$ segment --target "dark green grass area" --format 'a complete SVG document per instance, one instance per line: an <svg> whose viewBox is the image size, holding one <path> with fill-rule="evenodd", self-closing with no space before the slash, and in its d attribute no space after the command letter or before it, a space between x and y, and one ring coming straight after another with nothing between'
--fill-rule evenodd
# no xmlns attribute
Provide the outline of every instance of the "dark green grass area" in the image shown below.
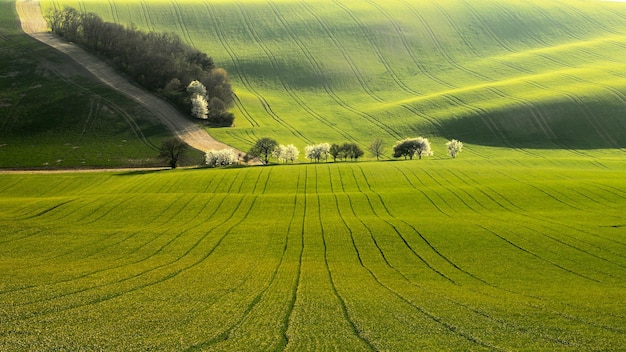
<svg viewBox="0 0 626 352"><path fill-rule="evenodd" d="M87 167L152 166L164 165L157 157L162 139L171 137L171 133L145 110L130 100L103 86L92 76L65 56L27 36L20 31L15 8L15 2L2 0L0 4L0 168L64 168ZM192 152L190 160L195 163L200 159L198 153Z"/></svg>

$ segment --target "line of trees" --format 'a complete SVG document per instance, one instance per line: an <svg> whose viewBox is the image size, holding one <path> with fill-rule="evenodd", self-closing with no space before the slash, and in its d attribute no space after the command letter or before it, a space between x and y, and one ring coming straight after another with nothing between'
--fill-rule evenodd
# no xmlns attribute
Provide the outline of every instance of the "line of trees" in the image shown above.
<svg viewBox="0 0 626 352"><path fill-rule="evenodd" d="M187 93L187 88L192 81L199 81L206 89L205 98L208 110L205 121L218 125L232 125L235 116L227 110L234 106L234 97L227 73L224 69L216 67L211 57L183 42L176 34L170 33L143 32L133 27L103 21L96 13L82 13L71 7L65 7L61 10L53 9L45 17L52 32L67 39L106 59L117 69L128 75L146 89L159 93L186 111L192 111L194 97Z"/></svg>

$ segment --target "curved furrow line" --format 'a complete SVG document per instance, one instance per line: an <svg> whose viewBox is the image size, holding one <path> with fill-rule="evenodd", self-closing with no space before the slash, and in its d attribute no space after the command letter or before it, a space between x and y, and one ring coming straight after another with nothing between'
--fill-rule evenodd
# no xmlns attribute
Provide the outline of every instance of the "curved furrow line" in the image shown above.
<svg viewBox="0 0 626 352"><path fill-rule="evenodd" d="M363 166L358 165L359 168L363 177L368 188L371 193L376 195L379 200L379 201L385 210L386 214L391 218L396 218L391 212L384 201L381 195L377 192L373 190L369 181L362 167Z"/></svg>
<svg viewBox="0 0 626 352"><path fill-rule="evenodd" d="M317 13L305 2L299 2L316 20L329 38L342 55L348 65L362 88L366 93L369 96L380 103L384 103L385 101L373 92L366 82L357 66L347 52L345 48L339 41L334 33ZM364 118L394 138L402 138L402 136L394 130L389 127L374 116L351 106L339 97L332 89L332 87L327 87L330 89L331 97L342 107L347 110ZM319 73L323 74L324 70Z"/></svg>
<svg viewBox="0 0 626 352"><path fill-rule="evenodd" d="M215 172L210 180L211 181L206 184L204 191L202 193L215 195L220 193L222 192L218 192L220 184L225 180L227 179L227 176L225 172ZM220 175L219 179L216 180L216 174Z"/></svg>
<svg viewBox="0 0 626 352"><path fill-rule="evenodd" d="M232 191L233 187L240 178L240 176L242 176L240 181L239 182L239 187L237 192L235 193L241 193L238 191L242 188L242 183L244 183L246 178L250 172L249 170L246 170L246 172L239 172L235 173L235 177L231 179L229 178L230 183L228 187L228 190L225 191L226 194L230 194L234 193Z"/></svg>
<svg viewBox="0 0 626 352"><path fill-rule="evenodd" d="M338 0L333 0L333 3L343 10L356 23L358 28L363 34L376 54L378 60L383 66L385 70L393 80L397 87L403 91L412 95L421 95L420 93L412 89L403 82L399 77L388 61L379 45L374 40L374 35L364 23L348 8ZM440 135L444 135L444 131L440 122L435 118L425 115L412 106L405 104L401 104L400 107L427 121L432 125L433 125ZM445 82L439 81L434 77L431 76L421 62L414 58L414 62L422 74L440 84L449 88L453 88L455 87Z"/></svg>
<svg viewBox="0 0 626 352"><path fill-rule="evenodd" d="M447 213L433 201L433 199L428 196L425 192L417 187L400 168L394 165L394 166L400 173L411 187L416 191L417 191L423 195L440 213L450 218L452 218L452 216ZM439 196L440 199L449 207L449 206L445 200Z"/></svg>
<svg viewBox="0 0 626 352"><path fill-rule="evenodd" d="M560 4L558 5L568 9L587 22L591 24L592 27L597 28L609 33L617 35L624 35L624 33L613 30L605 26L602 22L590 17L576 8L570 4L572 3L565 2L561 0L555 0Z"/></svg>
<svg viewBox="0 0 626 352"><path fill-rule="evenodd" d="M236 193L239 194L250 193L248 192L242 192L243 187L247 184L246 180L247 180L249 175L250 177L252 173L252 171L246 171L245 176L240 183ZM260 178L260 175L258 175L257 180L259 176ZM260 170L259 173L261 172ZM255 184L256 186L256 183Z"/></svg>
<svg viewBox="0 0 626 352"><path fill-rule="evenodd" d="M150 31L155 32L155 26L151 16L150 15L149 6L146 0L140 0L140 4L142 11L143 16Z"/></svg>
<svg viewBox="0 0 626 352"><path fill-rule="evenodd" d="M598 82L594 82L580 78L580 77L573 76L569 74L564 74L563 76L586 85L594 85L600 88L608 91L614 96L622 102L622 104L626 104L626 95L622 92L614 87L604 84ZM600 122L599 127L601 128L602 132L606 134L606 136L611 137L610 134L604 129L602 124ZM588 109L586 105L582 105L588 113L595 117L592 111ZM615 143L614 145L619 146L615 141L611 138L611 141ZM620 150L624 150L624 148L619 148ZM607 168L604 165L600 164L605 168ZM596 120L594 117L594 121Z"/></svg>
<svg viewBox="0 0 626 352"><path fill-rule="evenodd" d="M594 184L595 187L601 189L607 193L623 199L626 199L626 193L624 190L616 188L606 184L602 185L598 184Z"/></svg>
<svg viewBox="0 0 626 352"><path fill-rule="evenodd" d="M19 218L15 220L28 220L40 217L49 213L63 206L72 202L76 201L78 198L75 199L71 199L57 204L51 207L47 207L46 209L39 211L36 213L32 215L27 216L23 218Z"/></svg>
<svg viewBox="0 0 626 352"><path fill-rule="evenodd" d="M307 201L306 200L306 186L307 170L305 167L304 180L304 190L300 193L300 181L301 173L299 173L294 198L293 211L287 232L287 236L291 233L291 229L294 223L297 205L298 196L303 195L303 202L302 225L300 229L300 244L296 274L286 313L281 328L281 332L282 340L280 344L276 349L277 351L282 349L284 351L289 343L289 338L287 334L290 324L291 319L297 298L300 284L302 265L302 260L304 249L304 243L305 221Z"/></svg>
<svg viewBox="0 0 626 352"><path fill-rule="evenodd" d="M435 295L463 309L509 329L511 328L530 337L536 337L535 332L530 328L521 327L510 323L502 319L499 319L485 312L449 297L436 291L432 291L410 279L401 271L387 261L383 253L383 259L391 269L403 278L408 283L412 286L416 287L430 295ZM494 288L500 289L469 272L461 268L442 254L412 225L402 220L399 220L413 229L427 244L434 252L458 270L482 283ZM540 336L543 340L554 342L558 344L571 346L572 342L561 339L556 337L543 334ZM367 198L371 210L376 216L380 220L387 223L395 230L395 226L383 218L379 216L366 193L363 193ZM365 224L355 213L349 195L345 195L348 197L353 214L370 233L372 235L373 232ZM399 232L398 234L409 248L414 251ZM443 276L454 284L458 285L455 281L445 276ZM537 310L541 310L544 308L528 305ZM477 293L488 297L490 296L478 291Z"/></svg>
<svg viewBox="0 0 626 352"><path fill-rule="evenodd" d="M490 287L520 296L533 299L537 299L541 301L545 301L545 298L526 294L499 287L488 282L462 269L460 270L464 272L475 279L485 284ZM584 324L610 331L616 331L615 328L609 327L568 315L563 314L561 311L552 311L551 313L565 318L572 321L582 322ZM395 218L388 210L382 201L382 197L369 186L369 190L374 194L377 195L386 211L388 217ZM524 303L522 304L534 310L543 311L545 307L537 306L536 304L528 303ZM575 227L567 225L557 224L563 226L568 226L572 229L585 233L587 233ZM487 296L491 298L495 298L481 291L476 291L478 294ZM377 217L381 218L372 205L371 207ZM405 221L398 219L400 221L411 227L411 224L409 224ZM565 306L572 306L571 304L561 303ZM366 192L365 194L369 202L369 197ZM537 220L536 218L532 218L532 220ZM383 217L382 221L386 221ZM416 232L418 230L412 229ZM498 220L496 218L491 219ZM622 244L626 246L626 243ZM366 178L365 173L364 176Z"/></svg>
<svg viewBox="0 0 626 352"><path fill-rule="evenodd" d="M456 88L455 86L436 77L431 74L421 62L421 60L417 57L412 49L410 44L404 33L401 26L384 8L374 1L370 0L364 0L369 4L378 10L390 23L401 42L407 53L408 53L412 60L424 75L436 82L449 88ZM413 94L420 95L418 93L407 86L403 82L403 86L409 89L407 92L412 92Z"/></svg>
<svg viewBox="0 0 626 352"><path fill-rule="evenodd" d="M60 222L65 224L69 221L76 221L74 220L70 220L70 216L72 216L76 213L82 212L85 208L94 204L100 204L101 200L99 197L93 197L92 201L81 203L81 204L69 209L62 209L64 210L57 213L47 215L46 220L48 222ZM82 198L76 198L71 201L77 201L82 200ZM30 218L21 218L15 220L27 220ZM93 210L90 214L94 214L96 210Z"/></svg>
<svg viewBox="0 0 626 352"><path fill-rule="evenodd" d="M141 231L137 231L132 233L125 237L120 239L115 242L110 243L103 246L96 246L93 245L84 247L92 253L88 253L87 251L81 251L80 259L83 260L97 255L111 248L116 247L134 237L138 235ZM117 233L110 234L107 238L107 240L114 238L117 236L122 234L122 232L115 232ZM102 245L102 242L98 242L98 245ZM72 252L80 252L76 250Z"/></svg>
<svg viewBox="0 0 626 352"><path fill-rule="evenodd" d="M298 105L310 114L313 113L311 116L319 120L320 115L315 114L313 110L298 97L288 85L282 76L282 70L277 69L279 67L277 58L258 35L255 29L255 27L245 8L240 1L236 1L236 5L238 6L239 10L247 31L257 44L263 51L270 62L275 71L278 72L278 76L281 86L290 97L295 100ZM266 106L271 115L277 118L282 122L283 126L288 127L297 136L305 140L310 141L304 137L300 131L288 124L272 111L268 103L265 101L264 108Z"/></svg>
<svg viewBox="0 0 626 352"><path fill-rule="evenodd" d="M497 287L476 276L476 275L462 268L440 252L435 246L431 244L419 230L415 226L400 218L394 218L388 211L386 215L398 221L399 221L409 228L438 256L457 270L471 277L480 282L492 287L497 288ZM394 224L379 215L375 209L367 193L363 193L367 200L369 206L373 213L377 218L391 226L408 248L416 255L421 258L412 247ZM458 285L454 280L441 273L440 274L445 278L453 283L453 284Z"/></svg>
<svg viewBox="0 0 626 352"><path fill-rule="evenodd" d="M112 0L108 0L109 6L114 22L118 24L121 24L120 16L116 5L114 1Z"/></svg>
<svg viewBox="0 0 626 352"><path fill-rule="evenodd" d="M423 25L432 41L439 52L451 66L459 70L477 78L483 81L491 81L491 79L475 71L473 71L465 67L454 60L443 47L437 36L431 27L421 14L410 4L404 0L400 0ZM513 96L506 95L498 89L494 87L490 87L489 90L503 97L512 99L520 102L530 109L532 114L535 118L539 126L549 138L557 139L555 134L551 131L549 126L543 124L537 119L533 104L529 102ZM455 99L464 106L478 113L487 113L484 111L480 110L480 112L476 111L472 106L459 99ZM493 127L493 129L498 130L497 126L494 124L486 127ZM502 137L504 137L504 133L500 133ZM437 7L441 10L440 6Z"/></svg>
<svg viewBox="0 0 626 352"><path fill-rule="evenodd" d="M184 22L184 18L183 16L177 0L171 0L170 3L173 9L173 14L178 26L183 34L183 36L187 43L193 47L196 47L188 29Z"/></svg>
<svg viewBox="0 0 626 352"><path fill-rule="evenodd" d="M264 168L257 173L257 177L253 184L254 184L253 188L250 193L251 194L255 194L261 178L261 175L265 172L269 172L268 169L269 168Z"/></svg>
<svg viewBox="0 0 626 352"><path fill-rule="evenodd" d="M242 145L254 145L258 139L251 139L249 131L242 131L246 133L246 135L244 136L238 133L234 133L230 134L230 137L242 143ZM242 154L242 156L244 155L246 154Z"/></svg>
<svg viewBox="0 0 626 352"><path fill-rule="evenodd" d="M466 207L473 212L477 214L483 214L477 210L472 206L466 202L464 198L460 196L450 188L445 186L436 178L427 173L425 170L422 170L427 176L443 189L447 190L450 193L457 199ZM425 183L418 177L413 170L408 170L413 176L421 182L424 187L427 187ZM449 208L454 209L456 208L451 205L439 194L439 196ZM478 205L486 209L483 205L471 196L470 195L470 199L474 200Z"/></svg>
<svg viewBox="0 0 626 352"><path fill-rule="evenodd" d="M372 269L365 265L359 257L360 264L379 285L394 296L412 307L417 311L431 320L444 327L452 333L480 346L496 350L501 350L498 348L488 343L486 343L466 332L463 332L461 328L451 323L447 322L442 318L420 306L415 304L411 300L389 286L382 282L380 278L376 275ZM369 232L383 260L388 267L393 270L396 270L387 260L382 250L376 242L371 231L354 212L354 208L350 205L354 215L365 227ZM352 236L352 232L345 222L342 216L340 216L344 222L344 224ZM353 240L354 249L358 254L358 248ZM411 284L411 281L398 272L407 282ZM346 195L351 204L351 202L349 195L347 193ZM444 276L448 280L449 280L453 283L455 282ZM341 212L338 207L339 214L341 214Z"/></svg>
<svg viewBox="0 0 626 352"><path fill-rule="evenodd" d="M585 203L582 203L578 200L574 199L570 196L561 191L557 190L546 185L545 186L546 188L553 193L557 194L559 196L569 202L569 204L576 204L581 207L578 209L585 209L586 212L592 212L601 214L605 214L605 212L601 212L596 210L590 209L589 209ZM604 206L604 204L595 200L593 201ZM577 191L575 190L570 188L570 190L572 190L577 193ZM618 218L622 219L622 216Z"/></svg>
<svg viewBox="0 0 626 352"><path fill-rule="evenodd" d="M441 6L437 0L431 0L431 4L439 10L446 19L446 20L454 30L456 34L456 37L460 38L468 49L471 51L474 56L481 58L485 57L479 53L471 42L467 38L464 34L464 30L463 32L454 21L448 12Z"/></svg>
<svg viewBox="0 0 626 352"><path fill-rule="evenodd" d="M337 96L329 85L322 69L319 63L307 48L305 44L301 42L299 38L293 34L289 24L276 7L272 1L268 0L267 3L274 14L281 24L292 40L307 59L307 60L318 76L325 78L322 81L322 85L326 94L335 100L338 104L344 108L348 105ZM336 124L332 122L317 112L312 108L301 98L295 92L282 78L281 83L291 98L295 100L300 107L310 115L327 126L332 128L342 136L350 141L357 142L357 140L343 129L336 127ZM263 46L267 48L267 52L271 51L263 43ZM273 57L273 53L269 55Z"/></svg>
<svg viewBox="0 0 626 352"><path fill-rule="evenodd" d="M295 215L296 210L297 194L294 198L294 206L289 224L285 233L284 242L280 258L267 283L255 296L250 302L242 313L238 320L233 323L222 332L213 338L196 344L185 349L185 351L193 351L202 350L216 345L229 339L233 331L241 326L255 308L262 300L274 283L278 275L279 270L283 265L284 259L286 255L289 243L289 236ZM252 271L250 269L245 279L239 286L241 286L250 279ZM298 274L298 281L299 279L299 272Z"/></svg>
<svg viewBox="0 0 626 352"><path fill-rule="evenodd" d="M487 197L491 199L494 203L498 204L505 209L506 209L513 213L525 212L526 210L522 208L515 204L509 199L511 197L506 197L491 187L487 184L482 184L473 178L463 171L459 169L455 169L453 170L448 170L449 173L455 177L468 186L474 189L479 191ZM492 193L496 195L505 202L515 209L509 209L509 207L496 200L490 195L482 189L483 187L487 189ZM466 179L471 181L474 184L470 184ZM460 173L463 177L459 176ZM462 178L464 177L467 179Z"/></svg>
<svg viewBox="0 0 626 352"><path fill-rule="evenodd" d="M239 97L236 93L233 93L234 101L236 106L241 113L244 117L250 124L253 127L260 127L260 124L256 121L252 115L241 101Z"/></svg>
<svg viewBox="0 0 626 352"><path fill-rule="evenodd" d="M459 284L441 271L437 269L422 256L417 251L408 241L402 233L395 225L378 215L373 206L367 194L363 193L367 199L373 214L381 221L391 227L407 249L423 264L437 275L455 285ZM354 216L369 233L374 244L387 266L393 268L393 265L390 264L375 238L373 232L370 227L366 225L356 213L353 206L351 197L347 193L346 195L350 208Z"/></svg>
<svg viewBox="0 0 626 352"><path fill-rule="evenodd" d="M156 187L152 186L156 184L160 186L161 182L156 174L145 174L141 176L143 182L136 182L131 180L131 178L127 178L124 182L113 182L112 188L108 188L107 194L125 194L123 195L146 193L155 193L154 190ZM97 189L98 193L102 192L96 188Z"/></svg>
<svg viewBox="0 0 626 352"><path fill-rule="evenodd" d="M143 289L165 282L198 265L209 257L234 228L240 224L248 216L256 201L256 197L254 197L246 213L220 237L212 247L199 259L181 268L176 269L164 275L157 280L151 281L117 292L112 292L106 295L83 302L78 303L38 313L37 317L88 306L102 303L114 299L123 295ZM239 209L243 201L244 197L240 197L240 200L230 217L229 217L219 225L214 227L203 236L198 239L195 243L177 258L167 263L161 264L128 277L109 283L105 283L61 294L53 297L16 304L18 306L33 305L31 304L56 300L65 297L113 286L134 279L151 272L171 266L182 260L215 230L219 226L227 223L234 217L236 213L240 213ZM22 320L32 318L34 317L15 318L14 320ZM162 248L154 254L161 252ZM175 239L183 234L181 233Z"/></svg>
<svg viewBox="0 0 626 352"><path fill-rule="evenodd" d="M579 226L573 226L566 222L560 222L552 218L543 216L540 220L557 226L566 228L572 231L574 231L597 238L610 242L614 244L622 246L626 248L626 242L620 241L614 238L608 237L603 236L593 232L581 229ZM626 226L626 225L617 225L620 227ZM619 256L624 256L624 254L619 254ZM538 215L535 219L539 219Z"/></svg>
<svg viewBox="0 0 626 352"><path fill-rule="evenodd" d="M252 94L254 94L265 111L272 119L285 128L293 135L304 140L308 143L312 141L308 139L305 136L292 126L287 123L277 114L272 109L269 103L253 86L246 75L241 72L241 63L238 56L229 44L225 34L220 26L216 23L215 28L214 29L218 39L230 57L240 81ZM203 3L210 17L217 18L214 6L208 0Z"/></svg>
<svg viewBox="0 0 626 352"><path fill-rule="evenodd" d="M134 200L130 197L128 197L120 202L119 199L120 198L116 199L116 203L111 206L106 210L102 211L102 209L98 208L94 209L91 213L87 214L80 218L75 220L75 223L79 223L83 226L93 224L98 221L104 218L108 215L114 210L115 210ZM86 220L95 215L97 215L90 220Z"/></svg>
<svg viewBox="0 0 626 352"><path fill-rule="evenodd" d="M469 182L450 170L443 170L437 173L441 178L445 180L452 186L455 186L448 177L444 177L441 172L446 172L457 179L462 182L466 185L472 190L477 191L499 207L508 211L514 213L520 210L524 211L518 207L514 205L513 206L518 209L516 210L511 209L498 200L493 197L482 189L484 185L480 184L472 185ZM460 189L477 203L481 205L485 210L487 207L483 205L473 196L463 189L459 188ZM494 192L504 199L510 204L513 204L496 192Z"/></svg>
<svg viewBox="0 0 626 352"><path fill-rule="evenodd" d="M323 250L324 266L326 269L334 296L338 299L342 312L343 317L350 326L354 335L373 352L377 350L358 327L354 321L350 316L345 299L338 292L328 260L328 249L326 237L326 233L322 219L322 211L320 193L316 191L317 201L317 217L323 245ZM318 182L317 167L315 168L316 176L316 184Z"/></svg>
<svg viewBox="0 0 626 352"><path fill-rule="evenodd" d="M418 11L411 4L404 0L397 0L401 3L417 18L426 30L428 35L440 54L445 58L446 62L452 66L460 71L464 72L481 80L486 81L491 81L493 80L475 71L470 70L465 67L461 65L453 59L443 47L443 46L435 33L432 28L424 18L419 11Z"/></svg>
<svg viewBox="0 0 626 352"><path fill-rule="evenodd" d="M358 66L353 60L332 30L328 26L326 22L305 2L300 2L300 5L304 7L310 15L312 15L320 25L328 37L339 51L352 72L357 81L364 92L373 99L380 103L385 103L384 99L379 96L369 87ZM379 123L381 121L375 120Z"/></svg>
<svg viewBox="0 0 626 352"><path fill-rule="evenodd" d="M482 108L475 106L471 104L467 103L458 97L454 95L450 94L445 94L441 96L455 104L465 107L479 117L483 123L495 137L499 138L502 143L512 149L520 151L525 153L527 152L518 148L514 148L506 136L506 135L491 118L489 113Z"/></svg>
<svg viewBox="0 0 626 352"><path fill-rule="evenodd" d="M451 265L456 269L464 273L477 280L490 286L495 287L487 282L464 269L460 268L457 264L453 262L438 250L411 224L399 218L394 217L389 211L380 194L372 190L372 189L364 173L363 176L364 177L371 193L376 194L388 217L396 219L412 229L426 244L429 247L440 257ZM456 285L456 282L433 268L416 252L397 228L396 226L378 214L373 205L370 198L366 192L361 192L366 198L373 214L379 219L387 224L394 229L394 230L409 249L422 261L433 270ZM350 203L352 209L352 204Z"/></svg>
<svg viewBox="0 0 626 352"><path fill-rule="evenodd" d="M566 268L561 265L543 257L527 249L520 246L508 239L494 231L488 228L481 224L475 223L473 224L479 227L490 233L512 246L538 259L562 270L569 273L587 280L592 281L598 283L602 282L596 279L595 279L574 271Z"/></svg>
<svg viewBox="0 0 626 352"><path fill-rule="evenodd" d="M601 252L605 252L619 258L626 259L626 254L622 252L617 252L608 248L597 245L592 242L576 237L570 233L563 233L561 228L554 228L557 226L565 226L563 225L549 220L543 219L539 219L536 217L525 216L530 220L537 221L541 221L541 227L549 230L555 233L562 233L568 235L566 236L585 245L596 249ZM626 246L625 243L616 242L588 231L581 230L573 227L565 227L585 235L585 239L588 236L594 237L602 240L611 242L620 245L620 244ZM623 264L616 264L620 266ZM540 231L539 229L534 231Z"/></svg>
<svg viewBox="0 0 626 352"><path fill-rule="evenodd" d="M517 224L520 226L536 233L543 237L547 238L564 246L572 249L583 254L593 257L607 263L626 269L626 265L610 260L604 257L598 255L567 242L552 236L542 231L529 227L527 222L523 224ZM613 275L595 270L594 271L610 277L614 277ZM590 244L585 242L585 244L592 246L596 248L601 249L600 247ZM573 238L568 235L567 237ZM579 242L584 242L583 240Z"/></svg>
<svg viewBox="0 0 626 352"><path fill-rule="evenodd" d="M266 194L268 184L271 177L271 174L274 169L275 168L269 168L269 169L265 178L265 180L262 191L259 193L263 194Z"/></svg>
<svg viewBox="0 0 626 352"><path fill-rule="evenodd" d="M25 177L15 177L7 178L3 177L3 183L0 187L0 194L2 194L6 193L9 189L14 188L21 183L26 182L27 178ZM6 180L11 179L11 182L10 182Z"/></svg>
<svg viewBox="0 0 626 352"><path fill-rule="evenodd" d="M142 258L128 263L119 264L108 268L104 268L89 272L84 273L79 276L74 277L70 279L66 279L53 282L46 282L45 286L56 285L68 282L76 281L85 278L101 273L133 266L145 262L158 254L175 241L180 238L183 234L201 226L205 224L202 220L197 224L185 229L176 236L172 238L154 252L148 254ZM169 230L165 230L160 233L155 235L151 239L125 255L127 257L141 250L162 237ZM227 197L224 195L213 211L207 218L213 218ZM198 214L202 213L209 203L207 202L204 208ZM36 286L32 286L29 288L38 287ZM41 265L47 265L46 263Z"/></svg>
<svg viewBox="0 0 626 352"><path fill-rule="evenodd" d="M515 53L516 51L504 43L493 31L485 22L481 16L478 10L471 6L469 2L465 0L459 0L459 2L463 4L466 9L468 10L481 26L487 34L491 37L493 41L505 50L511 53Z"/></svg>
<svg viewBox="0 0 626 352"><path fill-rule="evenodd" d="M465 197L460 197L455 190L458 190L466 195L470 199L476 203L488 213L490 212L490 209L474 195L473 195L463 187L457 187L452 183L450 179L443 177L441 173L433 170L431 171L435 176L431 175L428 171L424 170L422 171L436 183L443 188L454 194L460 200L465 204L469 206L469 205L461 199ZM480 191L480 187L471 187L471 189L475 191L478 190L482 194L488 199L495 203L500 208L506 209L508 211L512 211L507 208L501 203L481 190ZM443 182L448 183L444 186ZM474 209L471 206L470 209ZM475 210L478 213L482 213Z"/></svg>
<svg viewBox="0 0 626 352"><path fill-rule="evenodd" d="M581 211L588 211L585 209L581 209L558 198L552 194L539 187L527 182L518 179L510 175L505 173L501 170L496 170L505 177L506 177L516 182L527 186L532 188L541 193L542 193L551 199L569 208L575 209Z"/></svg>
<svg viewBox="0 0 626 352"><path fill-rule="evenodd" d="M529 80L525 80L524 82L546 91L551 92L558 92L569 100L577 106L591 126L595 131L598 136L602 138L607 145L618 146L619 145L597 120L595 116L583 102L575 95L566 91L556 88L548 88L537 82Z"/></svg>
<svg viewBox="0 0 626 352"><path fill-rule="evenodd" d="M8 243L20 241L20 240L35 236L47 230L41 230L36 230L35 232L27 234L28 235L23 235L20 237L16 237L9 239L1 241L0 240L0 245L6 244ZM32 230L32 228L28 228L28 229L23 228L16 232L11 234L11 235L16 236L23 232L28 232L26 231ZM29 267L34 267L31 265L29 265ZM0 294L2 293L1 291Z"/></svg>
<svg viewBox="0 0 626 352"><path fill-rule="evenodd" d="M168 224L173 224L175 219L182 214L188 214L187 207L198 198L200 197L200 194L195 194L189 198L188 194L181 194L177 199L171 202L170 206L160 214L158 218L163 225ZM188 201L185 201L174 209L172 207L174 203L175 203L181 200L186 197ZM165 215L168 215L166 219ZM173 209L171 212L170 209Z"/></svg>

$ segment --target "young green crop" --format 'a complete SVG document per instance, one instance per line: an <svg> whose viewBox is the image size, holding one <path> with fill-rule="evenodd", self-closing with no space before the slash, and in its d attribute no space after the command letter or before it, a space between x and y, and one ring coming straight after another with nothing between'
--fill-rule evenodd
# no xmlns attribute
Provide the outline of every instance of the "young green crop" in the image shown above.
<svg viewBox="0 0 626 352"><path fill-rule="evenodd" d="M619 349L624 343L622 300L626 275L623 211L626 201L623 161L608 155L583 156L563 153L546 158L518 153L514 156L481 158L468 153L457 159L369 163L328 163L229 169L209 169L132 173L0 175L0 299L2 303L0 345L3 350L36 349L176 350L195 349L237 350L248 349L326 350L485 349Z"/></svg>
<svg viewBox="0 0 626 352"><path fill-rule="evenodd" d="M626 100L623 57L626 44L625 19L621 14L625 4L590 0L574 5L560 1L495 2L490 0L472 1L379 1L327 0L314 2L294 0L266 1L201 1L197 0L161 1L43 1L44 7L71 5L86 11L95 11L107 20L136 25L140 29L179 33L182 39L206 52L228 70L237 94L236 127L210 131L220 140L246 151L259 137L270 136L284 144L294 144L301 149L307 144L357 142L363 149L376 138L383 138L389 146L399 139L416 136L451 138L478 145L547 148L590 148L623 146L625 127L621 108Z"/></svg>

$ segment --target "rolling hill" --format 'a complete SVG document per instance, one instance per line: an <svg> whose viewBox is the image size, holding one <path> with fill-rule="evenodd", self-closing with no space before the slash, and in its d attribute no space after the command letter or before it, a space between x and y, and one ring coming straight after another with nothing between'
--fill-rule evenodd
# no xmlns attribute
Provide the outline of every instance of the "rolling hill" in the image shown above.
<svg viewBox="0 0 626 352"><path fill-rule="evenodd" d="M307 143L355 141L365 146L374 138L383 138L390 143L402 137L418 135L434 138L456 138L477 145L550 149L622 148L626 132L626 67L623 58L626 53L626 4L588 0L512 1L502 2L490 0L469 1L345 0L303 1L292 0L262 1L53 1L43 0L43 7L71 5L84 11L96 12L107 20L134 25L142 29L178 33L184 40L206 52L229 71L238 96L236 128L212 130L218 139L244 150L258 137L270 135L284 143L294 143L302 148Z"/></svg>
<svg viewBox="0 0 626 352"><path fill-rule="evenodd" d="M255 167L153 171L0 173L0 350L215 351L267 350L276 351L460 351L575 351L620 350L626 345L626 220L626 186L623 142L624 4L589 1L523 1L295 0L65 1L43 1L44 6L70 5L146 29L175 32L209 53L230 71L238 97L238 120L235 128L210 129L212 134L245 150L259 136L271 136L286 144L355 141L363 145L381 136L388 144L404 136L424 135L434 141L435 157L409 161L309 163ZM51 121L50 141L27 129L22 148L33 140L54 146L125 100L88 80L89 92L35 70L39 62L64 60L17 33L0 34L2 60L18 70L0 66L1 104L25 108L23 116L36 116L37 107L56 108L54 117L76 121ZM133 133L114 113L101 128L87 130L95 146ZM446 138L461 138L467 147L457 159L445 158L442 146ZM42 88L35 107L8 102ZM9 12L0 11L3 25L13 20Z"/></svg>

